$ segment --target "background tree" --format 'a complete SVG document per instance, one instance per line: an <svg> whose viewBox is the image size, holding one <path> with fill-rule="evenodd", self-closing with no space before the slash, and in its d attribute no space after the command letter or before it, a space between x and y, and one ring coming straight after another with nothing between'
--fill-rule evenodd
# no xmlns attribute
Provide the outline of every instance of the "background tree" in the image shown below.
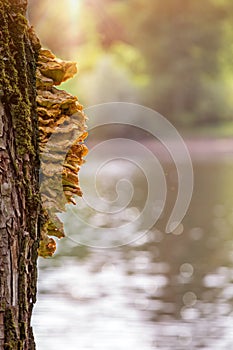
<svg viewBox="0 0 233 350"><path fill-rule="evenodd" d="M130 42L136 45L145 54L148 71L151 77L149 85L144 94L144 99L146 103L155 108L174 122L189 124L194 124L202 122L212 122L231 117L230 106L227 91L228 87L222 73L224 65L223 58L224 53L229 50L230 41L226 44L225 27L231 20L231 4L227 1L206 0L204 4L200 1L185 0L147 1L143 3L139 0L135 0L133 12L137 13L136 21L131 20Z"/></svg>

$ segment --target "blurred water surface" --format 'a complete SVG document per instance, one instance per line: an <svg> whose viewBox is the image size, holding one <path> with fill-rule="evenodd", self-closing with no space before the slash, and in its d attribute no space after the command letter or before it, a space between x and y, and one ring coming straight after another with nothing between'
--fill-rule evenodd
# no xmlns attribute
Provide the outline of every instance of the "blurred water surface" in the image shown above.
<svg viewBox="0 0 233 350"><path fill-rule="evenodd" d="M101 237L95 237L95 229L82 226L71 210L65 220L66 228L72 239L67 238L60 242L58 251L55 257L49 260L39 260L39 294L33 317L33 324L38 350L82 349L107 350L201 349L216 350L233 348L233 179L233 157L228 143L224 153L224 146L214 149L206 143L204 148L192 147L193 154L195 183L192 201L189 210L182 223L172 234L164 233L167 220L176 197L177 189L177 178L174 165L167 161L163 165L167 180L168 194L167 201L163 214L157 223L147 234L128 245L110 249L98 249L77 245L73 240L83 241L84 236L88 237L91 245L101 241ZM131 182L134 193L126 209L113 217L103 213L95 213L80 203L79 212L94 226L109 227L109 240L116 244L118 239L111 234L111 228L122 223L133 220L142 209L147 196L148 184L142 170L123 161L117 160L102 170L97 186L100 195L105 196L110 207L112 198L116 195L115 182L121 176ZM86 174L86 182L90 181L92 165L88 163L90 178Z"/></svg>

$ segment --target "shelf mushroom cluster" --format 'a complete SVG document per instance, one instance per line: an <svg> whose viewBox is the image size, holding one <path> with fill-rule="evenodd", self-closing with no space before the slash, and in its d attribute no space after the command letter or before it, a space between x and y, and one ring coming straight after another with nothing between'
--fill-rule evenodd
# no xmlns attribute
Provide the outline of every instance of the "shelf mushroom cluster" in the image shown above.
<svg viewBox="0 0 233 350"><path fill-rule="evenodd" d="M76 63L64 61L58 59L48 50L40 49L37 67L37 109L39 124L41 160L41 172L40 176L41 188L41 194L43 206L42 233L39 254L44 257L52 256L56 248L55 240L51 236L55 236L59 238L64 237L63 225L55 213L63 211L66 203L75 203L75 196L83 196L79 184L78 174L80 167L84 162L83 157L89 152L83 142L87 136L85 121L86 117L83 110L83 106L79 103L77 97L55 87L73 76L77 72Z"/></svg>

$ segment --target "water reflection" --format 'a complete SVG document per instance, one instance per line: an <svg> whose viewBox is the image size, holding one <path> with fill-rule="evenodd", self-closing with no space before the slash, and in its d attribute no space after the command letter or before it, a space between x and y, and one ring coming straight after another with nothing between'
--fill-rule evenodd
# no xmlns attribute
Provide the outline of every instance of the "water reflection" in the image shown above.
<svg viewBox="0 0 233 350"><path fill-rule="evenodd" d="M230 349L233 345L233 211L233 161L196 162L194 166L195 178L195 188L190 208L182 224L171 234L165 234L166 221L175 199L177 182L173 165L166 164L167 182L172 190L162 216L155 226L144 236L129 245L115 249L103 250L80 247L69 239L59 243L59 251L54 260L40 261L39 298L35 311L33 321L39 350L80 349L123 350L182 349ZM117 220L122 222L133 219L141 209L147 193L147 184L139 170L128 172L136 192L125 211L117 215ZM95 224L111 227L117 224L104 215L90 213L85 206L81 209L88 218L91 214ZM112 182L115 172L102 175L101 191L106 192L109 199L113 197ZM67 219L67 228L74 229L75 223ZM95 232L90 232L92 240ZM110 239L118 240L110 234Z"/></svg>

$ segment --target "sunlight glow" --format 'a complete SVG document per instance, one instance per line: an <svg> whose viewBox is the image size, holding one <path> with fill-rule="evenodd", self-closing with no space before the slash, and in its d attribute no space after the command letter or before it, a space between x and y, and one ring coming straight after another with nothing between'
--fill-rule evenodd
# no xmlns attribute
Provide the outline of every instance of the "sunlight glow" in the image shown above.
<svg viewBox="0 0 233 350"><path fill-rule="evenodd" d="M70 16L77 19L78 11L80 7L80 0L68 0L68 4L67 8L68 6Z"/></svg>
<svg viewBox="0 0 233 350"><path fill-rule="evenodd" d="M80 14L81 1L79 0L68 0L68 5L67 3L68 10L68 14L70 21L70 27L71 31L75 31L76 30L78 21Z"/></svg>

